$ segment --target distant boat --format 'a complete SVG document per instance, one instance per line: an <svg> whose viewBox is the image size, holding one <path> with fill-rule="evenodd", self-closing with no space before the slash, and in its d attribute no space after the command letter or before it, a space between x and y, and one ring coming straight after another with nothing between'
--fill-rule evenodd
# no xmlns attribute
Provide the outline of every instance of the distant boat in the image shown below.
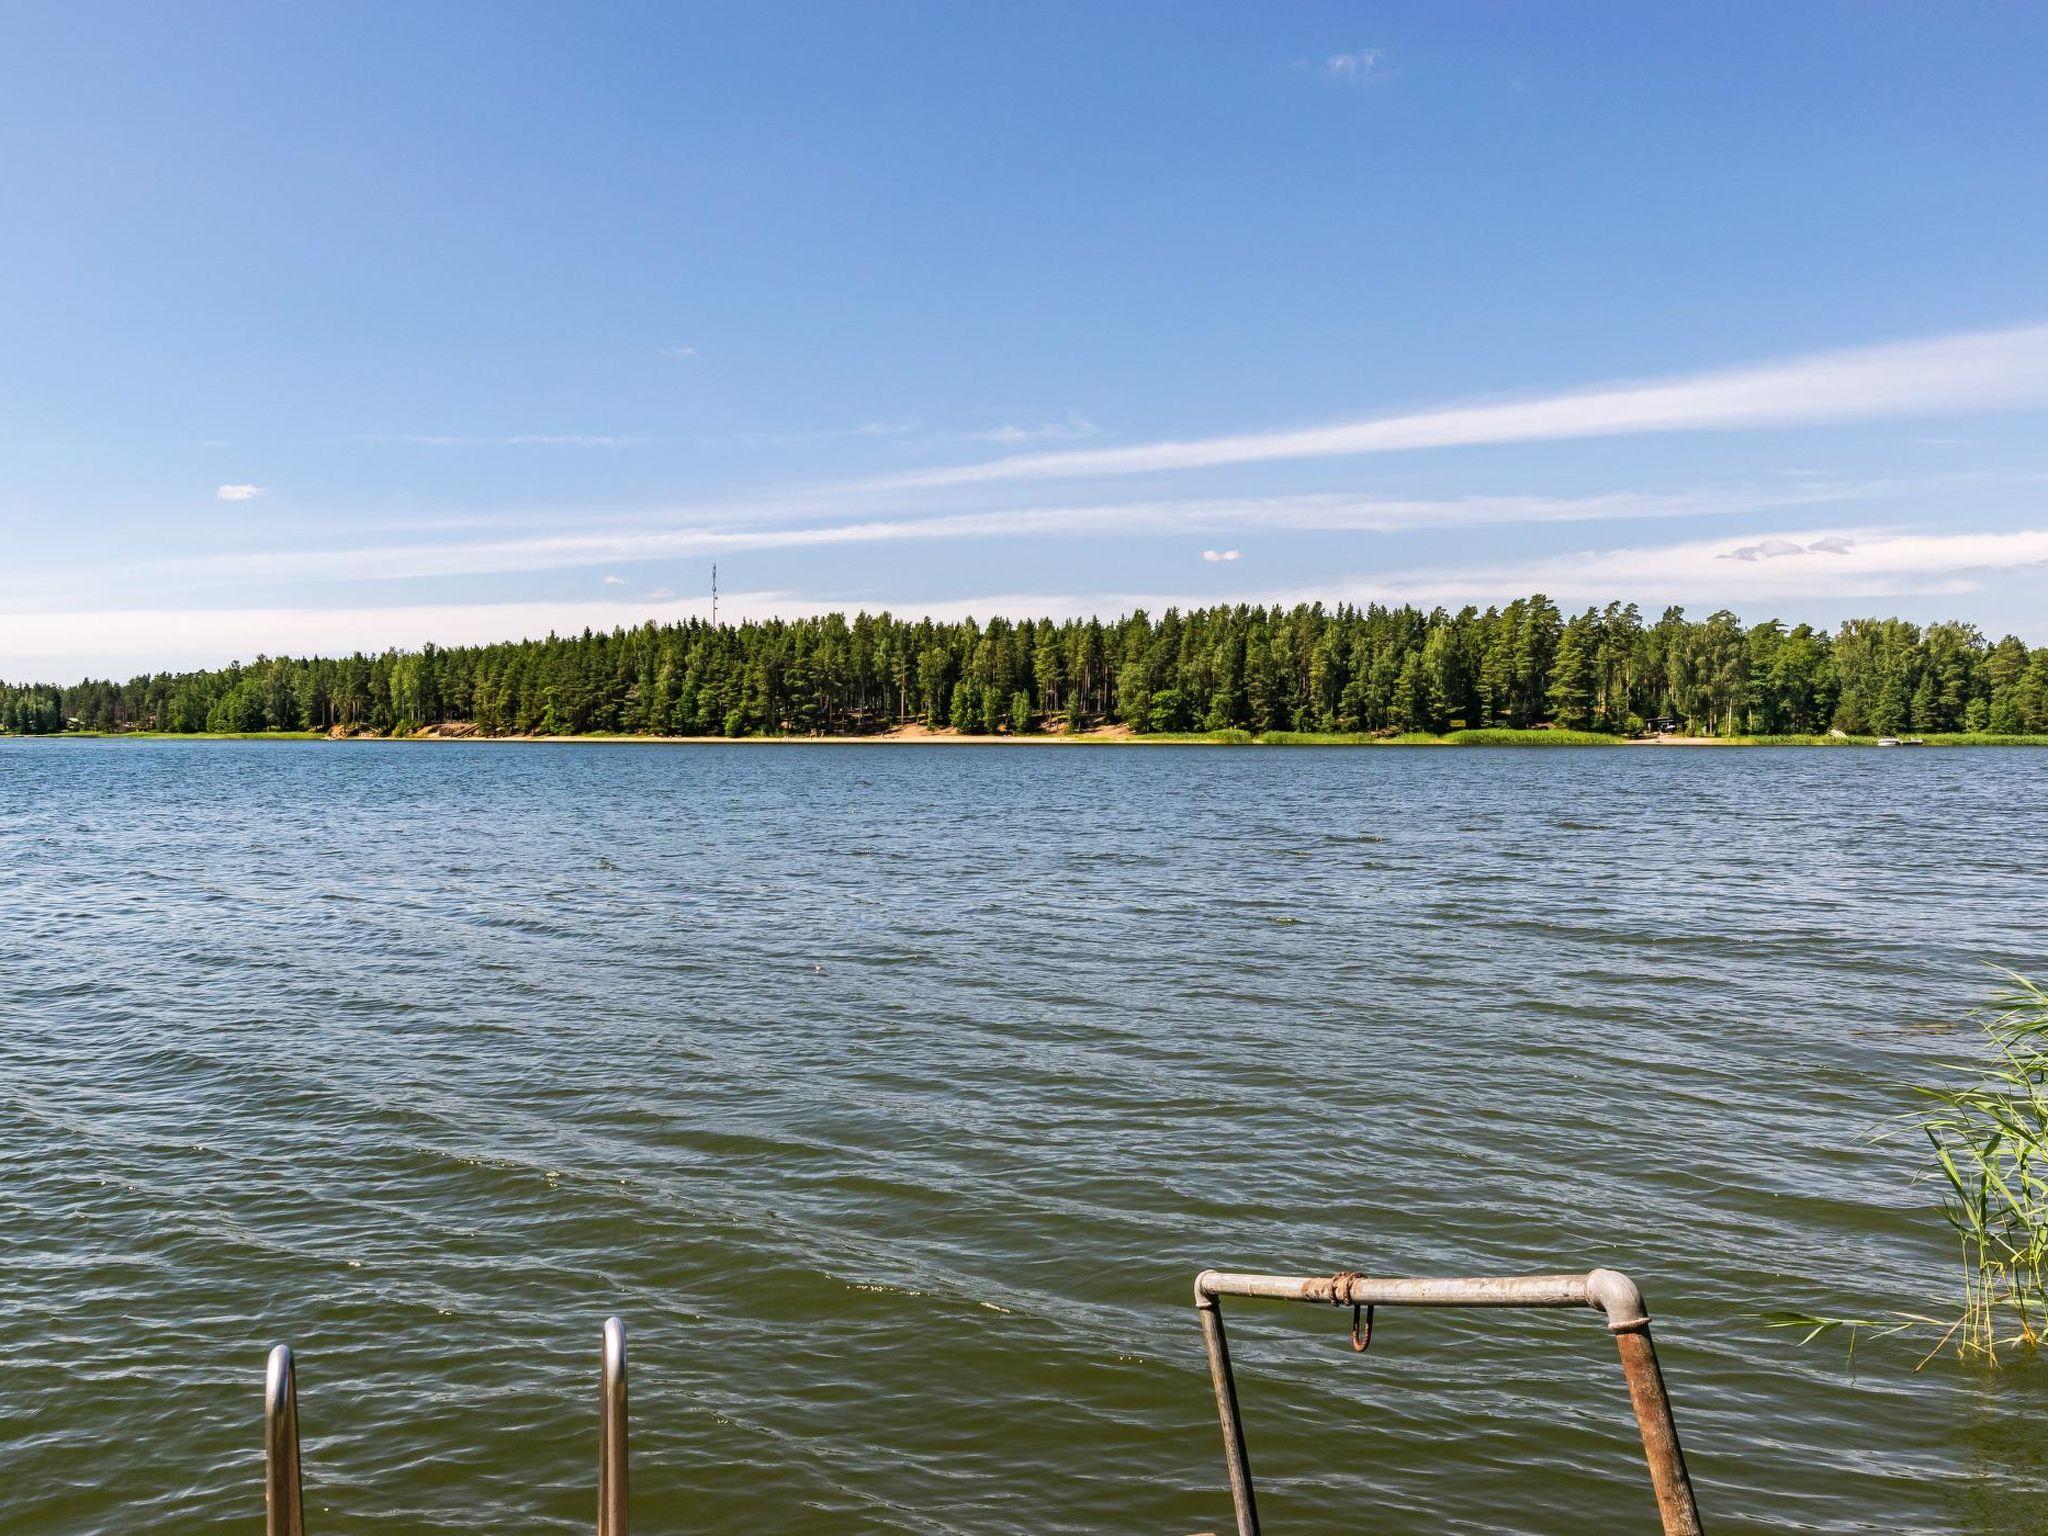
<svg viewBox="0 0 2048 1536"><path fill-rule="evenodd" d="M1902 743L1898 738L1888 736L1878 738L1874 745L1881 747L1899 747Z"/></svg>

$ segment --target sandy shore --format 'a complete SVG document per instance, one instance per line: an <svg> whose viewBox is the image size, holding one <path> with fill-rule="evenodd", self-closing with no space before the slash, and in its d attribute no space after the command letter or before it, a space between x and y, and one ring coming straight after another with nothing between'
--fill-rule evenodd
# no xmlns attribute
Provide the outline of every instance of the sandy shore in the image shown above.
<svg viewBox="0 0 2048 1536"><path fill-rule="evenodd" d="M1070 746L1120 744L1230 745L1193 738L1140 736L1125 726L1073 734L968 734L915 727L861 735L798 735L758 736L615 734L555 735L512 734L496 736L467 735L457 736L426 732L400 738L366 736L340 739L434 741L438 740L591 744L672 744L762 746L795 744L814 745L877 745L898 744L1040 746Z"/></svg>

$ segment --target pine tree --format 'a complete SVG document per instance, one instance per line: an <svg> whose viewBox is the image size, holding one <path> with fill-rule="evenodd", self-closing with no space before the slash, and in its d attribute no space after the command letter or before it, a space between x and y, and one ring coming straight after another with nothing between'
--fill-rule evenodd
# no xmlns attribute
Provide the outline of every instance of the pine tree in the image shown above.
<svg viewBox="0 0 2048 1536"><path fill-rule="evenodd" d="M1593 727L1598 678L1593 617L1590 613L1567 624L1559 639L1552 662L1548 698L1550 714L1557 725L1571 729L1588 730Z"/></svg>

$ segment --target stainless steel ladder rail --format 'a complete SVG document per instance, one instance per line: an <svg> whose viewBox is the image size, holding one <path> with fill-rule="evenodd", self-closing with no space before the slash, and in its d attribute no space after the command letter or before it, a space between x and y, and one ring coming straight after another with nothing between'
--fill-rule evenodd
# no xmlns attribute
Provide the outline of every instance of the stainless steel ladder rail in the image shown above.
<svg viewBox="0 0 2048 1536"><path fill-rule="evenodd" d="M597 1536L629 1536L629 1510L626 1346L624 1324L615 1316L603 1325L601 1376Z"/></svg>
<svg viewBox="0 0 2048 1536"><path fill-rule="evenodd" d="M291 1348L280 1344L271 1350L267 1363L264 1398L266 1536L304 1536L300 1457L296 1407L295 1362Z"/></svg>
<svg viewBox="0 0 2048 1536"><path fill-rule="evenodd" d="M296 1402L295 1359L290 1347L279 1344L269 1354L265 1380L264 1413L266 1536L305 1536ZM629 1536L629 1509L626 1344L624 1323L615 1316L604 1323L600 1378L597 1536Z"/></svg>
<svg viewBox="0 0 2048 1536"><path fill-rule="evenodd" d="M1260 1526L1220 1303L1222 1296L1303 1301L1357 1309L1380 1306L1590 1308L1603 1312L1609 1332L1615 1337L1647 1461L1665 1536L1702 1536L1703 1529L1650 1332L1649 1317L1639 1289L1628 1277L1614 1270L1598 1269L1582 1275L1461 1278L1378 1278L1347 1270L1329 1277L1299 1277L1202 1271L1194 1287L1222 1431L1238 1536L1260 1536Z"/></svg>

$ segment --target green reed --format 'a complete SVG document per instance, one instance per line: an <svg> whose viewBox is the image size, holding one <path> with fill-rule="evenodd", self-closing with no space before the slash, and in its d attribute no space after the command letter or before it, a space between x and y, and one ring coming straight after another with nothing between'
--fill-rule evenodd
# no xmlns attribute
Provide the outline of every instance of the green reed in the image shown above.
<svg viewBox="0 0 2048 1536"><path fill-rule="evenodd" d="M1567 747L1612 747L1622 744L1622 739L1611 734L1562 728L1540 729L1481 728L1453 731L1443 739L1449 744L1458 746Z"/></svg>
<svg viewBox="0 0 2048 1536"><path fill-rule="evenodd" d="M1961 1358L1996 1365L2003 1353L2034 1353L2048 1336L2048 988L2010 972L2010 984L1980 1021L1989 1056L1972 1063L1947 1065L1963 1079L1958 1085L1915 1087L1927 1106L1909 1122L1928 1143L1943 1190L1941 1212L1961 1243L1961 1305L1953 1315L1894 1314L1890 1320L1827 1318L1803 1314L1777 1314L1770 1326L1806 1329L1805 1339L1837 1329L1880 1333L1932 1332L1939 1335L1921 1365L1952 1346Z"/></svg>
<svg viewBox="0 0 2048 1536"><path fill-rule="evenodd" d="M2001 1348L2036 1349L2048 1334L2048 991L2027 978L2017 976L1983 1025L1992 1055L1963 1086L1918 1088L1929 1107L1919 1119L1946 1186L1943 1212L1962 1244L1964 1306L1951 1332L1962 1355L1995 1362Z"/></svg>

